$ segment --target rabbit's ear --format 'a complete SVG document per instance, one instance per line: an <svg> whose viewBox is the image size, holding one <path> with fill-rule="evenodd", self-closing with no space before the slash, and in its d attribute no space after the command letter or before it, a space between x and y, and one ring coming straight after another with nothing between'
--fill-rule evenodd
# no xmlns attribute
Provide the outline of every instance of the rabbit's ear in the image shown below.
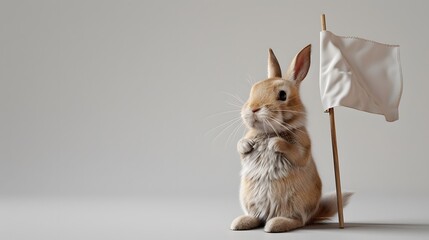
<svg viewBox="0 0 429 240"><path fill-rule="evenodd" d="M296 84L300 84L300 83L306 76L308 72L310 66L311 44L309 44L309 45L302 49L295 57L291 63L287 71L286 75L287 79L291 80L296 81Z"/></svg>
<svg viewBox="0 0 429 240"><path fill-rule="evenodd" d="M278 61L271 48L269 49L268 62L268 78L272 78L276 77L280 78L282 77L280 65L279 65Z"/></svg>

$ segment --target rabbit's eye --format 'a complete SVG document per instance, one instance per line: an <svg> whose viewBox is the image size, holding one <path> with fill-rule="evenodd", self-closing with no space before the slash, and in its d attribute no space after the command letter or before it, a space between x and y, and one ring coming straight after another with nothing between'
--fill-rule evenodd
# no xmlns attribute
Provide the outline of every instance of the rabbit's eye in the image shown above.
<svg viewBox="0 0 429 240"><path fill-rule="evenodd" d="M279 91L278 96L278 100L283 101L285 101L287 97L287 95L285 91L284 90L280 90L282 91Z"/></svg>

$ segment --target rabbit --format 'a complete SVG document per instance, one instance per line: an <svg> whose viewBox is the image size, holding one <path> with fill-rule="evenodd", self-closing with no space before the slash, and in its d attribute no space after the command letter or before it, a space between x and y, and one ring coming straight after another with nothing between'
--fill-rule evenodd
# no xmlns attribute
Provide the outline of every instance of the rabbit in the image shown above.
<svg viewBox="0 0 429 240"><path fill-rule="evenodd" d="M311 45L307 45L294 57L283 79L279 63L271 48L269 49L268 64L268 79L256 83L252 86L249 99L245 102L241 110L241 117L247 129L247 134L237 143L237 149L240 155L242 167L241 174L240 199L241 206L245 214L234 219L230 228L234 230L248 230L263 226L266 232L283 232L293 230L315 221L329 218L337 212L335 195L331 195L321 198L322 183L311 153L311 142L306 127L306 113L299 94L300 84L307 75L310 65ZM350 196L350 192L343 194L345 205Z"/></svg>

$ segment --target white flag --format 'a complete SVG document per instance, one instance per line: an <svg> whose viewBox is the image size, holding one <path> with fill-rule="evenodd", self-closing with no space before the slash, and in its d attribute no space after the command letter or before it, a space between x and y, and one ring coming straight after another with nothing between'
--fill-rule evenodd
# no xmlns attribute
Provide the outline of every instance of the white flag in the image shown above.
<svg viewBox="0 0 429 240"><path fill-rule="evenodd" d="M323 107L326 110L333 107L342 106L348 107L372 113L381 114L385 116L386 120L390 122L398 120L398 108L402 92L402 76L399 53L399 46L383 44L363 39L352 37L343 37L337 36L328 31L321 31L320 36L320 90Z"/></svg>

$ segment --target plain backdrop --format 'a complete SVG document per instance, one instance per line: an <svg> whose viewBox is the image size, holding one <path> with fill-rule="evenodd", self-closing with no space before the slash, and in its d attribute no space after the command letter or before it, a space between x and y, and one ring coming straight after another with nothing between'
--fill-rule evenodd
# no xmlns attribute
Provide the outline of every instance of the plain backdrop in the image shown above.
<svg viewBox="0 0 429 240"><path fill-rule="evenodd" d="M141 1L2 1L0 5L0 196L9 196L219 196L238 197L240 162L235 149L237 141L243 133L243 128L236 130L236 124L225 129L232 119L239 117L239 107L248 96L250 84L266 77L267 49L273 48L284 70L298 51L308 44L312 43L312 67L300 91L308 112L308 127L313 143L313 152L326 192L335 190L328 115L322 112L318 84L320 13L326 13L327 28L337 34L357 36L381 42L400 45L404 82L399 121L387 124L384 117L337 107L336 114L340 162L343 189L361 193L429 194L428 153L429 131L429 83L428 79L429 31L425 25L429 22L428 1Z"/></svg>

